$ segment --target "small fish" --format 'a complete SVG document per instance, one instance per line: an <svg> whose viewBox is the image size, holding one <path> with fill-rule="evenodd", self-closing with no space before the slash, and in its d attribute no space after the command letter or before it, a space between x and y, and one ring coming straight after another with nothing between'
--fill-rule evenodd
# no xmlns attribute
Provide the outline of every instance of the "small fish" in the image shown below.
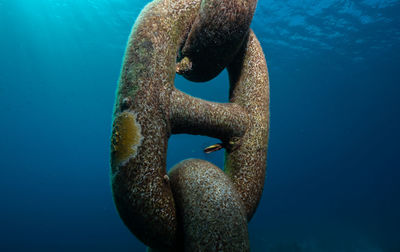
<svg viewBox="0 0 400 252"><path fill-rule="evenodd" d="M225 148L229 150L232 150L240 145L240 141L242 140L238 137L234 137L227 143L219 143L206 147L203 151L207 154L220 150L223 148Z"/></svg>
<svg viewBox="0 0 400 252"><path fill-rule="evenodd" d="M208 154L212 152L218 151L219 150L223 148L224 148L224 144L222 143L219 143L212 145L205 148L203 151Z"/></svg>

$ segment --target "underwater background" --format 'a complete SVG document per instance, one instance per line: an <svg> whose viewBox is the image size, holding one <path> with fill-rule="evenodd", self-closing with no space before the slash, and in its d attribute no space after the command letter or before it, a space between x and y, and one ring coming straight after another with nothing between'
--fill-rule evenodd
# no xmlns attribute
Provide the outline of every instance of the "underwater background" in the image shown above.
<svg viewBox="0 0 400 252"><path fill-rule="evenodd" d="M400 1L396 0L290 0L282 1L260 0L251 26L260 40L268 62L271 91L271 124L266 182L262 199L255 215L249 225L251 251L385 251L400 251ZM145 246L132 235L121 221L113 204L109 179L109 168L111 121L116 88L126 43L131 28L139 12L148 1L126 0L0 0L0 251L145 251ZM204 147L217 143L217 139L187 135L175 135L169 140L168 169L185 158L198 157L223 167L223 150L207 155L202 152ZM226 70L209 83L191 83L177 75L176 87L192 95L213 101L228 102L228 79Z"/></svg>

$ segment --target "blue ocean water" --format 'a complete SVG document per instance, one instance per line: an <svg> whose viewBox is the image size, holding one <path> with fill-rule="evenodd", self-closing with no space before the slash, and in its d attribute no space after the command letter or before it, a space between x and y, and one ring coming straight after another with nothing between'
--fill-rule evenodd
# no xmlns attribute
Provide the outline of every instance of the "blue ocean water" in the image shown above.
<svg viewBox="0 0 400 252"><path fill-rule="evenodd" d="M251 26L260 40L268 62L271 90L271 124L266 183L261 203L249 227L252 251L384 251L400 251L400 46L400 0L303 0L282 1L260 0ZM124 226L113 205L109 179L109 144L112 110L122 58L131 26L147 1L115 0L0 0L0 192L0 251L145 251L145 247ZM196 157L208 160L223 167L223 151L207 155L202 152L203 147L216 143L215 139L200 136L178 135L170 139L168 153L168 168L185 158ZM175 81L177 87L195 96L214 101L226 102L228 95L227 72L208 83L191 83L178 76Z"/></svg>

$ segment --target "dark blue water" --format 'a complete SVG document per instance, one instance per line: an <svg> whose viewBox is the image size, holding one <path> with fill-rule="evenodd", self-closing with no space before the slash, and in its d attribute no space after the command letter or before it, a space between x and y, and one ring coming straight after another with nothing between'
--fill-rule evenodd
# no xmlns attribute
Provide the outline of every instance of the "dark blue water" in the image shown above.
<svg viewBox="0 0 400 252"><path fill-rule="evenodd" d="M400 251L400 44L400 0L360 0L282 1L260 0L252 25L266 54L271 82L271 125L266 184L261 203L249 227L252 251ZM118 0L0 0L0 216L0 251L144 251L145 247L123 225L113 205L109 181L109 140L114 97L126 41L133 23L146 1ZM223 152L204 155L201 149L217 142L211 138L180 135L171 138L168 153L168 168L185 158L194 157L202 158L223 166ZM205 84L190 83L177 76L176 86L196 96L215 101L227 102L228 90L227 75L224 71L217 79Z"/></svg>

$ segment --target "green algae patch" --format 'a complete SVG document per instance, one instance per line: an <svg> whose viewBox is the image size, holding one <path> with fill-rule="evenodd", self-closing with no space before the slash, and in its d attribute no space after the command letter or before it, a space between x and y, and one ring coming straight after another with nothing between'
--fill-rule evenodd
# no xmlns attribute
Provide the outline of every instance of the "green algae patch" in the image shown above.
<svg viewBox="0 0 400 252"><path fill-rule="evenodd" d="M125 163L131 158L135 157L137 153L137 149L140 145L142 140L141 129L140 125L137 123L135 114L131 112L123 112L116 116L113 124L111 154L112 161L112 165L114 168L121 164Z"/></svg>

